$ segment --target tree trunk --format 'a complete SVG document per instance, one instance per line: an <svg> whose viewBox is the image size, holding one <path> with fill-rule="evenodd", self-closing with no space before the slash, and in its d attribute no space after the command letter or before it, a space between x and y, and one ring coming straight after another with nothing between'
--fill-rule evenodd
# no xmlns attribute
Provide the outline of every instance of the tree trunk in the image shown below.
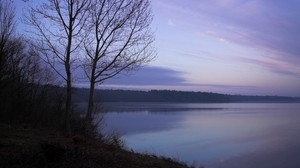
<svg viewBox="0 0 300 168"><path fill-rule="evenodd" d="M71 110L72 96L72 90L71 79L71 75L68 75L67 78L67 89L66 102L65 117L65 130L67 134L70 134L70 116L71 112L72 108Z"/></svg>
<svg viewBox="0 0 300 168"><path fill-rule="evenodd" d="M91 75L92 75L90 80L89 97L88 103L88 107L86 115L86 126L89 127L92 121L92 114L94 106L94 98L95 82L96 84L95 79L95 74L97 63L95 60L93 63Z"/></svg>
<svg viewBox="0 0 300 168"><path fill-rule="evenodd" d="M92 114L94 106L94 97L95 83L92 79L90 83L89 98L88 103L88 107L86 115L86 121L89 125L90 122L92 122Z"/></svg>
<svg viewBox="0 0 300 168"><path fill-rule="evenodd" d="M66 50L65 67L67 79L67 91L66 110L65 121L66 129L66 133L69 134L70 134L70 127L71 129L70 122L72 97L72 85L71 66L71 49L73 40L72 35L73 37L73 24L72 20L73 12L73 5L71 2L71 6L69 18L69 22L68 33L69 31L68 38L68 42Z"/></svg>

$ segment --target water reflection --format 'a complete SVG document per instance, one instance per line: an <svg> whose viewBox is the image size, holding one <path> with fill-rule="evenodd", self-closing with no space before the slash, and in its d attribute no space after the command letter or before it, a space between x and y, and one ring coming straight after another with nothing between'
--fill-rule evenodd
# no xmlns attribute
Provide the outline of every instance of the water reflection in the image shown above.
<svg viewBox="0 0 300 168"><path fill-rule="evenodd" d="M300 113L299 115L300 104L193 104L121 104L122 111L128 111L120 113L116 111L106 114L107 131L114 129L120 131L127 143L128 147L140 152L146 152L178 158L189 163L195 163L209 167L277 167L288 167L300 166ZM113 107L117 109L116 103ZM133 110L136 106L138 110ZM167 113L164 109L168 109Z"/></svg>
<svg viewBox="0 0 300 168"><path fill-rule="evenodd" d="M171 116L167 113L153 113L146 111L143 111L139 112L135 112L117 113L115 112L106 114L105 119L106 126L105 127L105 131L108 132L116 131L122 135L127 135L144 133L149 132L159 132L164 130L168 130L175 129L182 120L183 115L173 115Z"/></svg>

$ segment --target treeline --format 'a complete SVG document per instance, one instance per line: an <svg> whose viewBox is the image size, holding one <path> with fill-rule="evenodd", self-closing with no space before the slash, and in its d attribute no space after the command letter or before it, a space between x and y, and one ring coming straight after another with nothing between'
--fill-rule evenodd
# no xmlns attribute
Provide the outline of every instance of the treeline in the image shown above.
<svg viewBox="0 0 300 168"><path fill-rule="evenodd" d="M293 97L271 96L255 96L233 95L219 94L215 93L201 92L191 92L181 91L161 90L142 91L124 90L95 90L96 97L95 101L98 102L178 102L201 103L219 103L242 102L300 102L300 98ZM88 98L88 90L84 88L77 88L74 93L74 102L87 102Z"/></svg>
<svg viewBox="0 0 300 168"><path fill-rule="evenodd" d="M237 95L229 95L230 99L230 102L267 102L265 103L272 102L288 102L286 103L293 102L300 102L300 97L293 97L275 96L255 96Z"/></svg>
<svg viewBox="0 0 300 168"><path fill-rule="evenodd" d="M50 110L50 106L42 106L45 104L55 104L57 99L51 99L54 98L47 93L52 89L46 89L48 83L51 79L51 72L41 65L40 56L28 39L18 35L15 31L16 25L14 19L15 13L14 8L10 2L4 2L0 1L0 18L1 22L0 27L0 117L1 121L13 122L14 121L19 122L29 120L34 116L45 115L37 112ZM42 122L42 118L41 120L37 120L34 122Z"/></svg>
<svg viewBox="0 0 300 168"><path fill-rule="evenodd" d="M42 59L44 58L40 51L37 47L37 43L33 41L30 37L20 35L16 32L15 11L12 1L0 1L0 123L12 125L16 124L32 126L33 127L45 127L58 130L66 133L65 121L67 116L65 112L66 88L56 86L57 76L51 67ZM78 122L80 122L79 117L75 115L69 116L71 125L73 125L72 130L68 130L68 132L73 132L80 129Z"/></svg>
<svg viewBox="0 0 300 168"><path fill-rule="evenodd" d="M0 3L0 9L6 11L1 11L1 20L7 20L7 22L2 23L0 29L0 121L12 124L16 123L20 124L25 123L29 123L34 126L60 127L63 122L63 107L65 96L64 89L53 85L55 80L54 75L51 70L46 65L42 63L41 57L30 40L18 35L14 32L13 15L14 15L11 4Z"/></svg>
<svg viewBox="0 0 300 168"><path fill-rule="evenodd" d="M29 5L24 8L23 17L19 17L25 25L23 35L19 35L16 30L18 26L15 18L16 12L13 1L0 1L0 100L1 120L11 122L17 118L21 121L29 120L44 123L38 116L49 118L57 117L55 121L63 123L66 133L70 135L72 121L74 117L73 98L73 82L80 79L89 82L88 105L84 116L80 120L85 120L83 126L87 131L92 130L94 126L93 115L95 111L94 102L94 91L96 86L120 73L138 69L142 65L147 63L154 59L156 55L155 49L152 44L154 40L154 35L150 26L153 18L150 0L139 0L131 1L125 0L103 1L93 0L71 1L56 1L48 0L38 4L27 1L23 1ZM80 72L84 72L82 77L75 73L78 68ZM50 122L55 126L61 124Z"/></svg>

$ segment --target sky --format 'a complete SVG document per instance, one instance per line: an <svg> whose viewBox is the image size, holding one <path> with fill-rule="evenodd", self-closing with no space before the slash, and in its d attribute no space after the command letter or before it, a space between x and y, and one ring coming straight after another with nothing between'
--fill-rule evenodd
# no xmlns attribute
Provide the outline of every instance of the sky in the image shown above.
<svg viewBox="0 0 300 168"><path fill-rule="evenodd" d="M300 45L298 41L300 37L300 0L294 0L181 0L152 0L152 6L154 17L152 27L155 34L155 46L157 50L157 58L149 64L143 67L138 71L123 75L106 82L99 87L143 90L160 89L192 91L214 92L228 94L267 95L294 96L300 96Z"/></svg>
<svg viewBox="0 0 300 168"><path fill-rule="evenodd" d="M146 68L130 76L122 77L109 83L119 87L153 89L169 89L191 91L201 91L231 94L266 95L300 96L300 45L298 41L300 37L300 1L296 0L190 0L152 0L152 4L154 16L153 27L156 37L155 45L157 49L157 59Z"/></svg>

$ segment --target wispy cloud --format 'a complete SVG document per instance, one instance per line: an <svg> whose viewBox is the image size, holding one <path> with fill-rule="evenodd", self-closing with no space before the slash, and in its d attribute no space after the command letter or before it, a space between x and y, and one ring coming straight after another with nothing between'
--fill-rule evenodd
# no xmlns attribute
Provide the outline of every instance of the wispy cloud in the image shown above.
<svg viewBox="0 0 300 168"><path fill-rule="evenodd" d="M282 62L266 61L256 59L246 58L240 58L239 60L244 63L247 63L263 67L268 70L274 73L276 73L280 74L294 76L292 77L300 78L300 69L293 69L289 68L292 67L286 63Z"/></svg>
<svg viewBox="0 0 300 168"><path fill-rule="evenodd" d="M289 64L289 66L298 66L300 63L300 43L298 42L300 38L300 18L300 1L290 0L281 1L265 0L214 0L192 1L187 2L178 0L166 0L159 2L161 8L164 8L169 14L179 18L180 23L185 29L201 35L210 36L220 40L261 50L269 53L268 57L274 60L273 62L282 62L282 64ZM276 64L271 62L267 64L266 60L260 62L256 60L257 65L265 66L274 72L284 72L298 76L297 72L284 69L287 67L280 66L281 63ZM254 63L255 59L244 60ZM276 68L281 68L283 69L276 70Z"/></svg>

